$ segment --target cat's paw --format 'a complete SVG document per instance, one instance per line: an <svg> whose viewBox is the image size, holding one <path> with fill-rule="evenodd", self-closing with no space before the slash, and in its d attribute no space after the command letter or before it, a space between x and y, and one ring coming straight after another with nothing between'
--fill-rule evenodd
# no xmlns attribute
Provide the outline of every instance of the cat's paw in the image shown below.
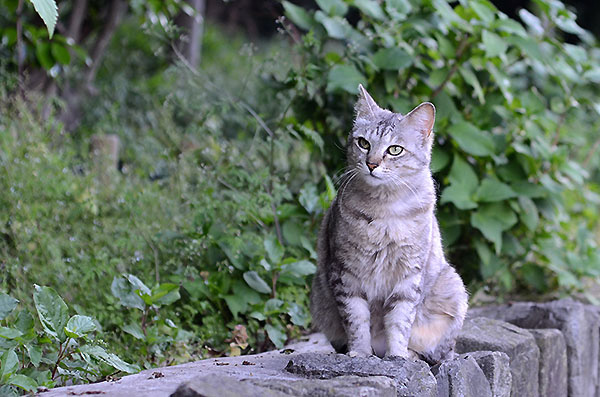
<svg viewBox="0 0 600 397"><path fill-rule="evenodd" d="M365 352L352 350L348 352L347 355L352 358L358 357L363 358L368 357L372 354Z"/></svg>

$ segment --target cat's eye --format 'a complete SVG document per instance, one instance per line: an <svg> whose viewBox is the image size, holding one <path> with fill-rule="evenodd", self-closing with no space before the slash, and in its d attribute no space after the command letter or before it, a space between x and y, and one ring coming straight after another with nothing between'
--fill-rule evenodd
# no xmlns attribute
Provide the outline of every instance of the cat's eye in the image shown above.
<svg viewBox="0 0 600 397"><path fill-rule="evenodd" d="M402 146L396 145L391 145L387 150L389 154L393 156L397 156L403 153L404 149Z"/></svg>
<svg viewBox="0 0 600 397"><path fill-rule="evenodd" d="M361 137L359 137L357 141L359 147L365 150L369 150L370 148L370 144L365 138Z"/></svg>

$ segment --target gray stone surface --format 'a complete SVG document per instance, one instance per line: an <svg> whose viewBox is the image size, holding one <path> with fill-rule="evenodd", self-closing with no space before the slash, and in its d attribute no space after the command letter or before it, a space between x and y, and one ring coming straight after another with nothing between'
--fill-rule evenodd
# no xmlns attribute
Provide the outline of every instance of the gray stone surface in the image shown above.
<svg viewBox="0 0 600 397"><path fill-rule="evenodd" d="M53 397L77 394L85 395L90 394L108 395L118 397L131 397L135 396L154 397L161 397L168 396L176 390L179 385L202 375L219 376L228 376L238 380L247 378L271 380L275 379L288 380L297 380L301 378L283 370L293 355L305 352L318 352L325 353L334 351L323 334L312 334L306 339L296 343L288 345L285 349L247 356L200 360L195 362L167 367L146 370L134 375L125 376L115 381L92 384L62 387L49 390L41 395L45 397Z"/></svg>
<svg viewBox="0 0 600 397"><path fill-rule="evenodd" d="M529 330L534 337L540 350L539 387L540 396L549 397L562 397L567 396L567 358L565 341L561 331L554 329L533 329Z"/></svg>
<svg viewBox="0 0 600 397"><path fill-rule="evenodd" d="M476 352L468 353L468 355L474 358L486 377L490 386L492 395L494 397L509 397L511 393L512 381L512 377L510 371L510 359L506 353L497 351L478 351Z"/></svg>
<svg viewBox="0 0 600 397"><path fill-rule="evenodd" d="M396 389L393 379L386 377L370 377L346 376L325 380L304 379L300 380L263 380L247 379L239 380L225 376L200 376L181 385L170 397L237 397L241 396L250 397L288 397L292 396L305 397L353 397L357 396L372 397L396 397Z"/></svg>
<svg viewBox="0 0 600 397"><path fill-rule="evenodd" d="M600 395L599 372L598 362L600 344L599 339L600 319L597 308L569 299L564 299L556 301L543 303L531 303L523 302L506 305L487 306L480 308L474 308L469 311L469 316L483 316L498 319L509 322L523 328L555 328L561 330L565 339L567 350L568 374L568 396L589 397Z"/></svg>
<svg viewBox="0 0 600 397"><path fill-rule="evenodd" d="M531 333L511 324L485 317L467 318L457 340L456 349L457 353L465 353L486 350L505 352L510 357L510 368L512 379L511 397L537 397L539 392L538 374L539 370L539 349Z"/></svg>
<svg viewBox="0 0 600 397"><path fill-rule="evenodd" d="M365 377L370 376L387 376L395 381L398 396L436 396L436 381L427 364L418 360L407 360L400 358L391 360L374 357L360 358L351 358L345 355L337 354L300 354L292 356L286 368L288 372L308 378L319 379L329 379L348 375Z"/></svg>
<svg viewBox="0 0 600 397"><path fill-rule="evenodd" d="M437 397L492 397L490 385L485 375L473 357L471 357L467 354L442 362L436 372L437 388Z"/></svg>

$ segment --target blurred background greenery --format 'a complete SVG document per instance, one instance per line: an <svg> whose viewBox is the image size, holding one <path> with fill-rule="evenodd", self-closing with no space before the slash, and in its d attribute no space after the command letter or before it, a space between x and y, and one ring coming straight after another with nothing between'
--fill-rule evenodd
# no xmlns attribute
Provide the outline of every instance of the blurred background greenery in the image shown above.
<svg viewBox="0 0 600 397"><path fill-rule="evenodd" d="M343 166L345 138L350 129L357 85L362 82L381 105L403 114L424 100L437 105L436 142L432 166L440 197L438 212L448 257L467 282L474 303L515 299L546 299L575 294L597 303L589 283L600 275L600 214L600 48L598 44L600 6L597 2L446 0L185 1L93 0L58 1L58 18L53 38L29 1L11 0L0 5L0 288L34 313L34 284L52 287L69 305L71 313L94 318L96 339L125 360L142 368L173 364L213 356L247 354L281 346L309 331L308 291L316 263L315 240L321 217L335 195L336 176ZM72 344L73 364L59 362L64 340L51 344L34 324L32 335L0 339L4 366L10 351L23 351L20 373L42 386L101 379L123 368L106 359L93 372L74 363L87 353ZM17 311L0 314L1 329L19 327ZM14 373L4 372L0 381L16 392ZM47 361L36 362L28 346L37 346Z"/></svg>

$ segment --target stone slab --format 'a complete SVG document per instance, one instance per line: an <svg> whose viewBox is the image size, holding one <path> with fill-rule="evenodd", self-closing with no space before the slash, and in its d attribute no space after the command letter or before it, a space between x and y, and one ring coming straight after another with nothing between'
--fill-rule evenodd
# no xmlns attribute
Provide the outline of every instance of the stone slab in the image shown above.
<svg viewBox="0 0 600 397"><path fill-rule="evenodd" d="M466 353L485 350L505 352L510 359L510 370L512 379L511 397L539 397L539 386L538 377L540 352L535 340L530 332L508 323L501 321L483 317L467 318L457 339L456 348L457 353Z"/></svg>
<svg viewBox="0 0 600 397"><path fill-rule="evenodd" d="M325 380L279 380L275 379L267 380L246 379L240 380L225 376L202 376L181 384L170 397L237 397L241 396L248 397L289 397L293 396L304 397L353 397L357 396L372 397L396 397L396 389L393 379L386 377L372 377L346 376Z"/></svg>
<svg viewBox="0 0 600 397"><path fill-rule="evenodd" d="M570 299L564 299L556 301L541 303L521 302L505 305L496 305L470 309L469 316L483 316L506 321L523 328L555 328L561 330L565 339L567 350L568 374L568 395L582 397L593 397L600 391L599 372L599 341L600 317L596 308Z"/></svg>
<svg viewBox="0 0 600 397"><path fill-rule="evenodd" d="M407 360L402 358L390 359L381 359L376 357L358 358L351 358L346 355L338 354L299 354L292 357L285 369L289 372L306 378L317 379L330 379L347 375L364 377L377 376L384 376L395 380L398 396L409 396L413 397L424 396L432 397L437 395L436 381L427 364L419 360Z"/></svg>
<svg viewBox="0 0 600 397"><path fill-rule="evenodd" d="M459 356L453 359L442 362L436 370L437 392L437 397L492 397L490 385L484 373L475 360L467 354Z"/></svg>
<svg viewBox="0 0 600 397"><path fill-rule="evenodd" d="M492 397L509 397L511 393L512 381L512 376L510 370L510 359L506 353L497 351L478 351L467 354L473 357L483 372L487 379L491 389Z"/></svg>
<svg viewBox="0 0 600 397"><path fill-rule="evenodd" d="M167 367L145 370L137 374L125 376L117 380L98 383L55 388L43 393L43 397L53 397L77 394L89 394L108 395L118 397L142 396L147 397L162 397L167 396L174 392L179 385L203 375L217 376L221 375L241 379L252 377L256 379L274 379L295 380L301 378L283 370L292 355L307 352L315 352L328 353L334 351L323 334L315 333L300 341L286 346L285 349L267 352L255 355L222 358L206 359L184 364Z"/></svg>
<svg viewBox="0 0 600 397"><path fill-rule="evenodd" d="M534 337L540 350L539 387L540 396L549 397L562 397L567 396L568 385L566 344L561 331L554 329L533 329L529 330Z"/></svg>

